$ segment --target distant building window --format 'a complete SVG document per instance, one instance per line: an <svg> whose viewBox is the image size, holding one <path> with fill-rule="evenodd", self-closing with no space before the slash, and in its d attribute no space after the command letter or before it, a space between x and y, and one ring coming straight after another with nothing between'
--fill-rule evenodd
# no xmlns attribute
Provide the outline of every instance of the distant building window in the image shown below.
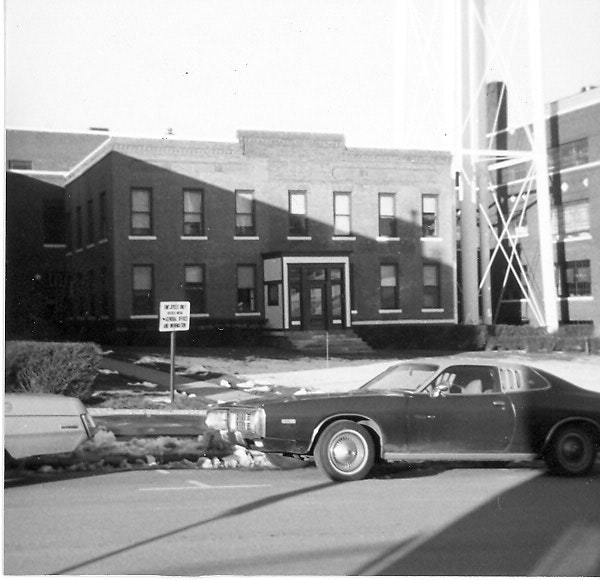
<svg viewBox="0 0 600 580"><path fill-rule="evenodd" d="M380 267L380 297L381 309L397 309L399 305L398 282L398 268L396 264L382 264Z"/></svg>
<svg viewBox="0 0 600 580"><path fill-rule="evenodd" d="M397 237L397 231L395 201L395 193L379 193L379 237Z"/></svg>
<svg viewBox="0 0 600 580"><path fill-rule="evenodd" d="M334 192L334 196L333 200L334 204L334 235L339 236L349 236L351 233L351 195L347 192Z"/></svg>
<svg viewBox="0 0 600 580"><path fill-rule="evenodd" d="M95 285L95 275L93 270L89 270L88 275L87 302L88 300L87 315L91 317L96 317L96 308Z"/></svg>
<svg viewBox="0 0 600 580"><path fill-rule="evenodd" d="M8 170L32 170L32 161L28 160L8 159Z"/></svg>
<svg viewBox="0 0 600 580"><path fill-rule="evenodd" d="M70 212L67 212L66 217L66 244L68 250L72 250L73 246L72 234L73 230L72 223L72 216Z"/></svg>
<svg viewBox="0 0 600 580"><path fill-rule="evenodd" d="M257 312L256 295L256 267L253 265L239 265L237 268L237 312Z"/></svg>
<svg viewBox="0 0 600 580"><path fill-rule="evenodd" d="M132 279L133 277L132 289L133 293L132 298L132 314L137 315L154 314L153 281L153 266L149 265L134 265L132 269Z"/></svg>
<svg viewBox="0 0 600 580"><path fill-rule="evenodd" d="M589 162L588 149L588 138L581 139L566 143L548 149L548 168L550 172L554 172L571 167L585 164Z"/></svg>
<svg viewBox="0 0 600 580"><path fill-rule="evenodd" d="M43 234L44 244L65 244L65 239L66 220L64 202L61 200L44 200L43 205Z"/></svg>
<svg viewBox="0 0 600 580"><path fill-rule="evenodd" d="M236 191L235 197L236 209L236 221L235 236L252 236L256 235L255 218L255 200L253 191Z"/></svg>
<svg viewBox="0 0 600 580"><path fill-rule="evenodd" d="M438 237L438 196L430 194L422 194L422 237Z"/></svg>
<svg viewBox="0 0 600 580"><path fill-rule="evenodd" d="M440 293L439 266L436 264L423 264L423 308L440 308Z"/></svg>
<svg viewBox="0 0 600 580"><path fill-rule="evenodd" d="M88 244L92 244L95 240L94 223L94 215L93 200L88 200L87 205L87 238Z"/></svg>
<svg viewBox="0 0 600 580"><path fill-rule="evenodd" d="M143 188L135 188L131 190L131 235L136 236L143 236L152 235L153 231L152 224L152 193L151 189Z"/></svg>
<svg viewBox="0 0 600 580"><path fill-rule="evenodd" d="M76 296L75 307L75 312L78 317L83 317L85 308L84 303L84 295L85 289L83 283L83 273L77 271L75 278L75 292Z"/></svg>
<svg viewBox="0 0 600 580"><path fill-rule="evenodd" d="M183 190L184 213L183 236L204 236L204 206L203 191L199 190Z"/></svg>
<svg viewBox="0 0 600 580"><path fill-rule="evenodd" d="M307 213L306 192L304 191L289 191L289 235L294 236L304 236L308 235Z"/></svg>
<svg viewBox="0 0 600 580"><path fill-rule="evenodd" d="M99 235L100 239L106 239L108 236L107 210L106 205L106 192L101 192L99 199Z"/></svg>
<svg viewBox="0 0 600 580"><path fill-rule="evenodd" d="M108 277L108 272L106 267L103 267L100 271L100 279L99 277L100 289L99 314L102 316L108 315L109 310Z"/></svg>
<svg viewBox="0 0 600 580"><path fill-rule="evenodd" d="M80 249L83 245L82 232L82 210L81 206L77 206L76 209L76 248Z"/></svg>
<svg viewBox="0 0 600 580"><path fill-rule="evenodd" d="M589 200L586 199L555 206L552 209L552 229L554 236L565 236L589 233L590 227Z"/></svg>
<svg viewBox="0 0 600 580"><path fill-rule="evenodd" d="M558 293L560 297L583 296L591 296L591 275L590 260L578 260L574 261L569 261L556 267L558 282Z"/></svg>
<svg viewBox="0 0 600 580"><path fill-rule="evenodd" d="M206 312L205 299L205 286L204 265L187 265L185 268L185 283L184 287L185 299L190 302L190 309L191 313L202 313Z"/></svg>

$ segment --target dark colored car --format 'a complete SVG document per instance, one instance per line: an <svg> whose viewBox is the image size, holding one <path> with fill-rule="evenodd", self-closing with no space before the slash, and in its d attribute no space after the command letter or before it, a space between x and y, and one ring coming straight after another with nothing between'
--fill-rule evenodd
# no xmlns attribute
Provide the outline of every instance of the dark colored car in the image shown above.
<svg viewBox="0 0 600 580"><path fill-rule="evenodd" d="M341 394L299 396L276 400L257 400L255 404L232 404L208 410L206 421L208 427L228 432L237 442L269 454L315 460L319 468L333 480L348 481L364 478L371 470L375 462L462 461L510 461L543 458L553 473L564 475L584 475L592 469L600 446L600 393L584 389L547 372L514 362L489 362L454 359L398 363L356 390Z"/></svg>

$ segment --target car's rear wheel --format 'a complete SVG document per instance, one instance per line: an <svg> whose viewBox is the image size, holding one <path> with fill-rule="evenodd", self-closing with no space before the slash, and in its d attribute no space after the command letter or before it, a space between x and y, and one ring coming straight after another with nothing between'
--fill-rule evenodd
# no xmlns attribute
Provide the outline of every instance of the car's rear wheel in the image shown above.
<svg viewBox="0 0 600 580"><path fill-rule="evenodd" d="M372 437L366 428L351 421L343 420L333 423L327 427L317 442L314 455L317 466L331 479L335 481L353 481L363 479L371 470L375 460L375 447Z"/></svg>
<svg viewBox="0 0 600 580"><path fill-rule="evenodd" d="M586 428L578 425L562 427L552 439L545 457L546 462L551 472L560 475L580 476L589 472L593 467L596 456L596 444L592 431Z"/></svg>

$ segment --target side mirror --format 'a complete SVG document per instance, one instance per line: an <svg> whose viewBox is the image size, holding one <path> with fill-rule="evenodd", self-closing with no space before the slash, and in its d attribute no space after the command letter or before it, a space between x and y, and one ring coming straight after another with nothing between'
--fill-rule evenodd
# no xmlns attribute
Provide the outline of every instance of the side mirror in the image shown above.
<svg viewBox="0 0 600 580"><path fill-rule="evenodd" d="M449 385L445 383L440 383L440 384L433 386L433 387L430 392L430 397L435 398L442 396L445 396L449 391Z"/></svg>

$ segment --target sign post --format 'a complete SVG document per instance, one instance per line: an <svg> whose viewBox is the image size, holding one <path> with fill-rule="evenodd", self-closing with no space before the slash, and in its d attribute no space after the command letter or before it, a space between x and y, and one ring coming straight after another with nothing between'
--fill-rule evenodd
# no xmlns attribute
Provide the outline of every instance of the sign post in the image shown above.
<svg viewBox="0 0 600 580"><path fill-rule="evenodd" d="M185 301L169 302L160 301L159 328L159 332L170 332L170 393L171 403L174 403L174 387L175 365L175 334L179 331L188 331L190 323L190 302Z"/></svg>

